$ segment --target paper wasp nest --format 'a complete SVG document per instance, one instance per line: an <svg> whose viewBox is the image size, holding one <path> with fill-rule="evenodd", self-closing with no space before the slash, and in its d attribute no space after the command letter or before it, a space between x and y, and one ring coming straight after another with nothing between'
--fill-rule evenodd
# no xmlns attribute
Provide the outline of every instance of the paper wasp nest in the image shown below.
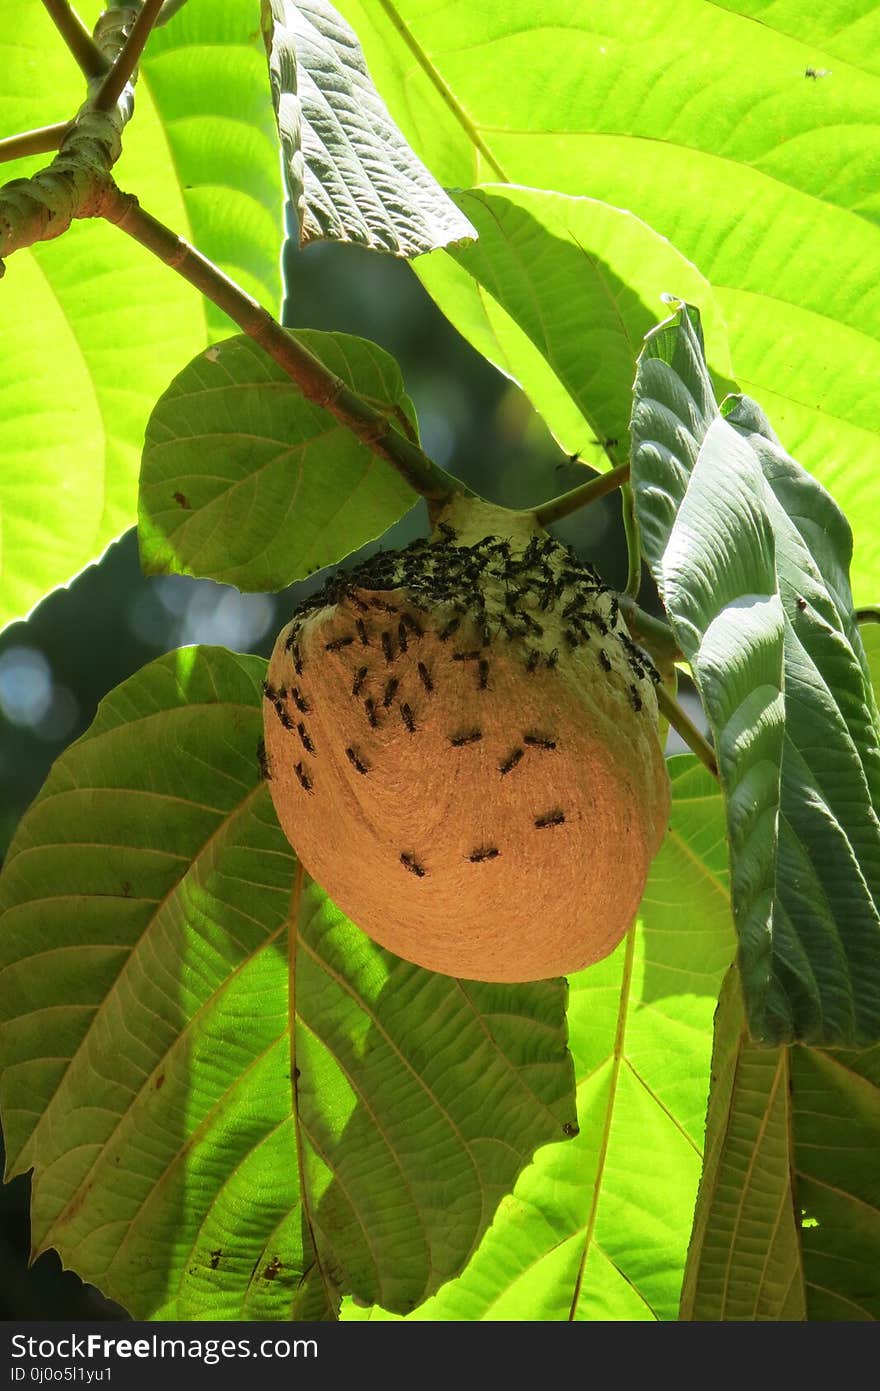
<svg viewBox="0 0 880 1391"><path fill-rule="evenodd" d="M515 982L571 973L607 955L623 937L637 910L650 863L666 830L670 788L657 733L656 672L618 618L616 597L563 545L519 516L471 499L455 501L429 541L420 541L401 552L381 553L349 573L342 572L301 608L279 636L268 669L264 707L266 760L273 800L282 827L304 866L343 912L383 947L430 970L471 979Z"/></svg>

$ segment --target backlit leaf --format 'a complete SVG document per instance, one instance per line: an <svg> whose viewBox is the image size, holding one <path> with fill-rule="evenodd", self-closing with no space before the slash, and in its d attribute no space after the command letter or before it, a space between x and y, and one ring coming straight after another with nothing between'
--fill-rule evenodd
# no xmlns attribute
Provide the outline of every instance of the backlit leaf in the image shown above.
<svg viewBox="0 0 880 1391"><path fill-rule="evenodd" d="M542 1148L498 1210L495 1220L465 1271L412 1314L413 1318L487 1321L675 1319L700 1169L714 1012L719 986L733 953L721 797L712 778L688 755L671 760L673 801L669 832L651 869L637 925L613 955L571 978L568 1018L577 1082L579 1134L575 1140ZM342 1317L363 1318L364 1312L346 1301Z"/></svg>
<svg viewBox="0 0 880 1391"><path fill-rule="evenodd" d="M706 1155L682 1299L681 1318L702 1320L876 1320L880 1315L880 1296L876 1276L880 1254L880 1188L876 1159L880 1137L880 1051L876 1047L859 1053L802 1047L759 1048L748 1039L736 972L731 972L722 992L716 1023L712 1089L707 1124Z"/></svg>
<svg viewBox="0 0 880 1391"><path fill-rule="evenodd" d="M309 402L282 369L247 337L239 335L207 349L180 373L156 405L147 427L141 476L141 556L147 573L175 572L212 578L250 591L276 590L342 558L381 533L411 506L416 497L399 475L326 410ZM352 336L302 330L294 336L330 369L389 416L415 432L414 414L395 361L375 344Z"/></svg>
<svg viewBox="0 0 880 1391"><path fill-rule="evenodd" d="M144 427L150 410L171 376L218 332L228 333L228 320L144 249L99 218L77 223L62 237L10 255L0 291L0 627L27 614L49 590L68 581L135 521L137 478ZM122 187L136 192L144 207L196 244L268 307L276 309L280 299L279 259L283 230L277 143L260 36L249 0L191 0L168 25L153 32L140 66L135 113L124 134L124 151L115 171ZM42 6L28 6L26 21L15 6L0 6L0 136L73 115L86 95L77 69ZM25 176L48 162L48 156L2 165L1 180ZM89 2L77 8L90 22L103 7Z"/></svg>
<svg viewBox="0 0 880 1391"><path fill-rule="evenodd" d="M880 533L863 501L880 469L876 383L880 374L880 290L874 270L880 255L875 167L880 139L880 85L875 12L865 0L842 12L840 5L714 3L710 0L669 0L660 7L620 0L574 7L568 0L515 0L489 9L449 0L337 0L361 40L374 79L407 138L444 186L460 189L496 180L590 198L631 211L673 244L710 283L729 334L732 375L761 404L790 448L852 518L856 541L852 582L859 602L873 602L880 554ZM441 305L457 325L477 318L476 302L461 321L458 301L443 295Z"/></svg>
<svg viewBox="0 0 880 1391"><path fill-rule="evenodd" d="M263 0L263 25L290 198L299 223L301 243L322 238L355 243L408 258L474 235L474 230L401 135L369 75L356 34L327 0Z"/></svg>
<svg viewBox="0 0 880 1391"><path fill-rule="evenodd" d="M630 213L593 199L504 185L489 185L455 195L480 235L473 245L423 259L417 269L422 281L474 346L521 385L564 448L599 468L628 459L632 380L642 340L661 314L663 294L683 295L702 305L713 332L714 366L724 390L730 387L726 329L707 280L670 243Z"/></svg>
<svg viewBox="0 0 880 1391"><path fill-rule="evenodd" d="M483 986L434 975L380 950L310 888L301 901L298 870L257 767L265 662L216 649L187 648L158 659L107 696L91 729L63 755L19 827L0 878L0 1099L10 1175L33 1168L33 1253L54 1246L65 1263L141 1319L332 1319L344 1291L406 1310L461 1268L536 1147L564 1136L574 1119L571 1060L566 1050L565 983L558 979L521 986ZM295 972L289 969L290 924L301 929Z"/></svg>

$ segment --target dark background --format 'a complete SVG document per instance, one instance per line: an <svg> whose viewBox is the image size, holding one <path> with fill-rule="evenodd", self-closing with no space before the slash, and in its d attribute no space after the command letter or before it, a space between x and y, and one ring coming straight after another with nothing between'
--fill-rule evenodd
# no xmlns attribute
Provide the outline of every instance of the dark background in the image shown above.
<svg viewBox="0 0 880 1391"><path fill-rule="evenodd" d="M0 858L5 854L19 818L39 790L55 758L90 725L102 696L160 654L189 643L212 643L269 657L277 634L298 601L324 581L325 571L277 595L244 595L229 587L177 575L147 579L140 572L136 533L132 530L110 547L101 561L46 599L26 622L14 624L0 636ZM348 247L317 245L301 252L290 243L284 260L288 296L282 321L289 326L341 330L373 339L397 358L418 413L423 447L438 462L491 501L518 507L534 505L586 480L591 472L561 452L518 388L473 351L439 312L406 262ZM84 1319L125 1317L125 1313L61 1266L55 1252L47 1252L27 1269L29 1179L23 1175L0 1189L0 1319ZM617 493L551 529L594 563L607 582L619 588L626 582L626 552ZM356 554L405 545L428 528L424 503L420 503L385 534ZM641 602L655 608L651 586ZM669 748L683 747L674 735Z"/></svg>

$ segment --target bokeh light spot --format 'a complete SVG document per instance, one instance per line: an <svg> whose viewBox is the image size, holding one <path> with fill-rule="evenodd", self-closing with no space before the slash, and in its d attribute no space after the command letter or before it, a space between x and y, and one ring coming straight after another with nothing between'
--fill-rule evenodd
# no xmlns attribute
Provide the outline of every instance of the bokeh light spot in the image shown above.
<svg viewBox="0 0 880 1391"><path fill-rule="evenodd" d="M35 727L46 715L52 702L52 676L49 664L42 652L29 648L15 645L0 655L0 709L10 722L18 726Z"/></svg>

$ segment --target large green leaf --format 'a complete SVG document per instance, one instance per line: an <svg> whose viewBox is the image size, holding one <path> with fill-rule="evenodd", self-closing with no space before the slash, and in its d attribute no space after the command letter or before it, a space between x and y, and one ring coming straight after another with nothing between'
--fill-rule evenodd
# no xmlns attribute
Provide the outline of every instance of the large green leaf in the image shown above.
<svg viewBox="0 0 880 1391"><path fill-rule="evenodd" d="M771 1050L757 1047L748 1039L737 975L732 971L723 989L716 1021L712 1092L707 1123L706 1154L682 1299L681 1317L702 1320L863 1320L880 1318L877 1271L880 1260L880 1177L876 1161L880 1138L880 1050L827 1052L800 1046Z"/></svg>
<svg viewBox="0 0 880 1391"><path fill-rule="evenodd" d="M880 1261L880 1176L876 1159L880 1148L880 1047L860 1052L814 1050L800 1047L791 1050L792 1119L796 1184L808 1317L817 1320L880 1320L880 1286L876 1277Z"/></svg>
<svg viewBox="0 0 880 1391"><path fill-rule="evenodd" d="M720 7L711 0L669 0L662 7L610 0L573 6L566 0L514 0L489 10L445 0L338 0L360 37L372 74L407 138L446 187L466 187L492 179L590 197L633 212L673 243L710 282L729 331L733 376L769 412L788 444L852 516L857 539L853 583L864 603L875 599L880 535L862 501L880 467L876 390L880 367L880 293L873 270L880 256L874 174L880 118L880 77L868 72L873 20L864 5L842 20L839 6L761 5L756 23L753 5ZM459 323L460 303L440 302ZM480 314L476 285L468 322ZM831 71L820 81L806 76L807 69Z"/></svg>
<svg viewBox="0 0 880 1391"><path fill-rule="evenodd" d="M574 1120L571 1062L565 1048L565 982L479 987L426 972L381 951L310 889L301 903L295 860L277 822L257 761L265 662L215 649L183 649L153 662L106 698L91 729L62 756L19 828L0 878L0 997L2 1012L0 1099L10 1175L33 1167L32 1230L34 1253L55 1246L64 1262L141 1318L333 1318L340 1291L407 1309L462 1265L536 1146L561 1137ZM291 1048L288 934L295 918L300 932L295 975L296 1032Z"/></svg>
<svg viewBox="0 0 880 1391"><path fill-rule="evenodd" d="M648 338L638 369L633 414L633 478L645 552L700 692L715 739L727 804L734 912L740 939L740 967L750 1026L756 1038L770 1044L795 1040L849 1046L874 1042L880 1035L880 723L847 585L852 533L830 496L782 450L755 404L743 398L723 418L715 405L695 318L684 309Z"/></svg>
<svg viewBox="0 0 880 1391"><path fill-rule="evenodd" d="M279 171L279 145L255 0L189 0L170 23L153 31L140 66L136 114L128 132L117 173L121 184L135 192L152 212L145 167L172 188L182 205L182 214L172 225L274 314L281 310L280 253L284 235L282 180ZM227 335L231 321L208 300L200 302L210 338ZM176 367L178 360L166 363L166 381Z"/></svg>
<svg viewBox="0 0 880 1391"><path fill-rule="evenodd" d="M369 76L356 35L327 0L262 0L263 24L289 193L303 243L319 238L351 242L403 256L414 256L475 234L472 227L404 140Z"/></svg>
<svg viewBox="0 0 880 1391"><path fill-rule="evenodd" d="M175 274L111 226L96 220L76 223L63 237L11 255L0 288L0 626L27 614L48 590L67 581L135 521L140 446L149 411L172 374L228 323ZM262 45L250 0L191 0L171 23L153 33L141 64L134 118L126 129L117 175L122 186L135 192L145 207L195 243L271 309L280 303L279 256L283 228L277 144ZM76 67L41 6L0 6L0 120L3 135L73 115L85 95ZM22 177L48 161L44 158L0 165L0 178ZM88 19L98 14L98 4L78 7Z"/></svg>
<svg viewBox="0 0 880 1391"><path fill-rule="evenodd" d="M767 6L764 0L742 0L734 6L721 1L718 7L732 10L804 43L820 45L826 55L854 65L863 71L880 75L880 51L876 45L880 35L880 18L873 0L847 0L832 7L811 5L808 0L776 0L772 6ZM817 81L833 75L833 70L822 69L817 62L810 64Z"/></svg>
<svg viewBox="0 0 880 1391"><path fill-rule="evenodd" d="M632 377L643 337L657 321L664 295L681 295L702 304L711 323L718 379L726 383L730 370L725 327L705 278L663 238L632 214L589 198L579 198L533 189L492 185L456 194L457 202L477 229L479 241L452 254L428 256L419 265L420 278L476 348L523 386L561 444L592 464L628 459Z"/></svg>
<svg viewBox="0 0 880 1391"><path fill-rule="evenodd" d="M612 956L571 978L568 1020L577 1080L579 1136L572 1142L542 1148L499 1209L493 1224L466 1270L414 1313L413 1318L467 1320L616 1320L675 1319L700 1170L714 1011L719 987L734 949L728 898L722 803L716 784L689 754L671 760L672 808L669 832L651 869L638 924ZM345 1304L343 1317L363 1317L365 1312Z"/></svg>
<svg viewBox="0 0 880 1391"><path fill-rule="evenodd" d="M748 1039L736 971L732 970L725 984L718 1007L704 1166L681 1304L681 1318L703 1320L795 1320L806 1318L806 1302L794 1195L792 1190L790 1050L760 1048Z"/></svg>
<svg viewBox="0 0 880 1391"><path fill-rule="evenodd" d="M206 350L179 374L155 406L147 427L141 475L140 529L142 562L147 573L180 572L234 584L245 590L276 590L342 558L381 533L411 506L416 497L396 472L326 410L309 402L282 369L246 336L236 336ZM305 330L293 335L334 373L415 434L414 415L395 360L374 344L352 336Z"/></svg>
<svg viewBox="0 0 880 1391"><path fill-rule="evenodd" d="M567 1147L575 1127L574 1080L566 1051L565 986L561 980L506 986L456 980L415 967L376 947L320 895L313 893L300 940L296 971L298 1114L311 1224L323 1269L331 1271L338 1287L397 1311L408 1311L463 1268L533 1150L555 1139Z"/></svg>

